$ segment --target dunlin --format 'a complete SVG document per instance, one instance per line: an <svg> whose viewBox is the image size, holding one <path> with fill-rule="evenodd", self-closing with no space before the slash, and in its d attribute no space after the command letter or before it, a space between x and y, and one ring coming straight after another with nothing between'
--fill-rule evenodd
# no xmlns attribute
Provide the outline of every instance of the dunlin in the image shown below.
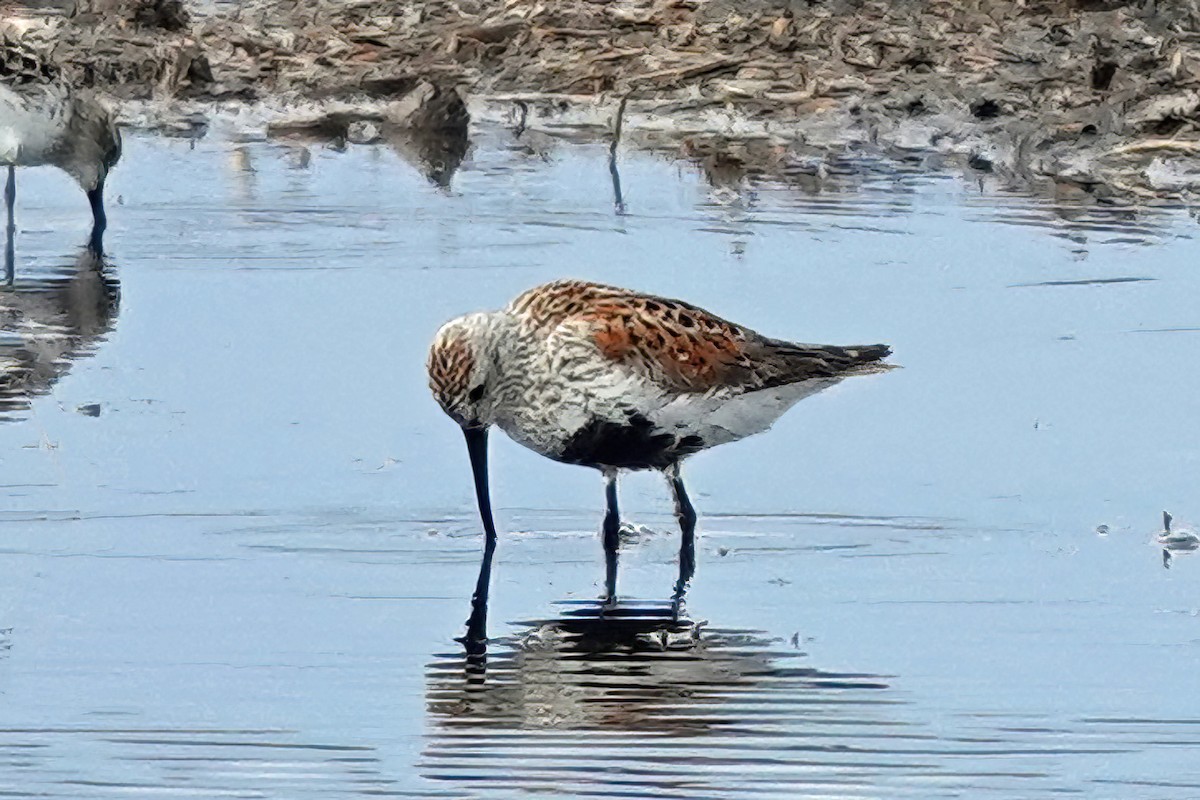
<svg viewBox="0 0 1200 800"><path fill-rule="evenodd" d="M1200 534L1189 527L1178 527L1172 528L1173 516L1164 510L1163 515L1163 530L1156 535L1156 541L1166 548L1174 550L1193 550L1200 549Z"/></svg>
<svg viewBox="0 0 1200 800"><path fill-rule="evenodd" d="M680 462L699 451L763 431L795 403L848 377L884 371L889 346L878 344L845 347L794 343L769 338L688 303L584 281L563 279L524 292L501 311L469 314L448 322L438 331L428 357L429 384L442 409L461 426L466 438L485 537L484 565L474 599L477 612L486 604L491 559L496 535L490 507L486 453L488 429L495 424L518 443L556 461L597 468L604 474L607 509L602 528L606 562L606 601L615 603L619 533L617 482L620 470L658 469L666 475L682 534L679 571L674 593L676 612L694 572L694 532L696 516L680 474ZM484 634L469 628L468 638Z"/></svg>
<svg viewBox="0 0 1200 800"><path fill-rule="evenodd" d="M6 269L11 272L12 266L13 209L15 201L15 167L49 165L58 167L72 176L87 194L93 214L92 248L99 252L107 222L103 201L104 184L108 173L120 157L121 140L113 118L107 109L89 96L61 85L31 82L26 84L0 85L0 166L8 166L5 198L7 207L8 237L6 253Z"/></svg>

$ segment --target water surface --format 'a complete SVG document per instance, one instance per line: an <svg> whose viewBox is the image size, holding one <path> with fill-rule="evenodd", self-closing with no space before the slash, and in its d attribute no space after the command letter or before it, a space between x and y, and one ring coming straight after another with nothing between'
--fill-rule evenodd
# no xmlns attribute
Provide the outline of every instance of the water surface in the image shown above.
<svg viewBox="0 0 1200 800"><path fill-rule="evenodd" d="M198 142L131 135L110 184L110 226L103 263L86 258L87 201L63 173L26 169L19 175L17 273L0 311L0 793L57 797L789 797L1176 797L1200 794L1199 561L1181 553L1166 570L1151 537L1165 507L1182 520L1199 518L1200 434L1193 423L1199 317L1194 221L1183 209L1102 207L1077 196L1035 196L922 164L846 157L823 182L718 176L665 157L623 152L619 164L625 213L615 213L606 148L481 130L448 185L401 147L321 147L238 139L217 128ZM574 614L601 591L601 481L590 471L554 464L494 437L494 493L501 530L490 613L494 640L485 673L453 642L467 613L480 544L462 438L428 397L421 365L432 332L451 315L500 305L528 286L563 275L593 278L687 299L774 336L841 343L890 341L904 370L844 384L798 406L768 434L697 456L686 471L702 530L688 624L620 632ZM678 537L659 478L640 474L623 481L623 506L638 529L625 545L621 588L652 608L670 594Z"/></svg>

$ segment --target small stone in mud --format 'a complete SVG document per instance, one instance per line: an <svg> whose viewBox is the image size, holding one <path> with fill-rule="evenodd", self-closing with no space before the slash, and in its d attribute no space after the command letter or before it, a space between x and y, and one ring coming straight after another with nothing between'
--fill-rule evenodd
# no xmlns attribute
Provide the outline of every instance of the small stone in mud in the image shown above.
<svg viewBox="0 0 1200 800"><path fill-rule="evenodd" d="M1096 527L1096 531L1097 535L1102 536L1107 536L1111 530L1107 524L1102 524Z"/></svg>
<svg viewBox="0 0 1200 800"><path fill-rule="evenodd" d="M76 411L81 414L92 417L99 417L102 409L101 404L97 403L90 403L77 406Z"/></svg>
<svg viewBox="0 0 1200 800"><path fill-rule="evenodd" d="M347 128L346 137L347 141L353 144L371 144L382 140L382 134L378 125L371 121L367 120L359 120L349 124Z"/></svg>

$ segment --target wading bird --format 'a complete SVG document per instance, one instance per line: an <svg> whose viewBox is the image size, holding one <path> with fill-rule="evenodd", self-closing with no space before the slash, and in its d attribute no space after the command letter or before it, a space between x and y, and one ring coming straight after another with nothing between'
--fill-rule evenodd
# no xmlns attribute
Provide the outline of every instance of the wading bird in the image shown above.
<svg viewBox="0 0 1200 800"><path fill-rule="evenodd" d="M1194 550L1200 548L1200 534L1188 527L1180 527L1172 528L1173 516L1164 510L1163 515L1163 530L1157 534L1156 541L1167 548L1175 550Z"/></svg>
<svg viewBox="0 0 1200 800"><path fill-rule="evenodd" d="M890 347L880 344L845 347L793 343L769 338L687 303L583 281L563 280L530 289L501 311L469 314L446 323L436 334L427 362L431 390L443 410L461 426L466 439L485 538L484 556L465 643L485 642L486 601L496 534L490 506L486 451L489 426L496 425L517 442L553 460L600 469L605 479L606 511L602 528L606 562L606 604L615 605L619 532L617 482L619 470L659 469L667 477L682 535L678 580L673 594L676 615L693 572L695 514L680 473L680 463L695 452L764 431L793 404L850 376L881 372Z"/></svg>
<svg viewBox="0 0 1200 800"><path fill-rule="evenodd" d="M0 166L8 166L5 196L7 215L6 270L12 270L16 167L50 165L62 169L74 178L86 193L93 213L91 249L101 252L103 235L107 223L103 200L104 185L109 171L118 161L121 151L120 135L110 112L92 97L57 84L26 83L17 85L0 85Z"/></svg>
<svg viewBox="0 0 1200 800"><path fill-rule="evenodd" d="M1163 515L1163 530L1156 535L1156 542L1162 546L1162 556L1163 566L1169 569L1171 565L1173 552L1187 552L1200 549L1200 534L1188 527L1178 527L1172 528L1173 516L1164 510Z"/></svg>

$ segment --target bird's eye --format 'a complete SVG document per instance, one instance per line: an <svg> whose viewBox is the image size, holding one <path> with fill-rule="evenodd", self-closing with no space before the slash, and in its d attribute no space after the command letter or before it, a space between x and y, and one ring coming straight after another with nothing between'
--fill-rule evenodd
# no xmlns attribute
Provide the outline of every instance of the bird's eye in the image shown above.
<svg viewBox="0 0 1200 800"><path fill-rule="evenodd" d="M469 402L475 403L481 400L484 394L485 388L485 384L480 384L469 391L468 398Z"/></svg>

